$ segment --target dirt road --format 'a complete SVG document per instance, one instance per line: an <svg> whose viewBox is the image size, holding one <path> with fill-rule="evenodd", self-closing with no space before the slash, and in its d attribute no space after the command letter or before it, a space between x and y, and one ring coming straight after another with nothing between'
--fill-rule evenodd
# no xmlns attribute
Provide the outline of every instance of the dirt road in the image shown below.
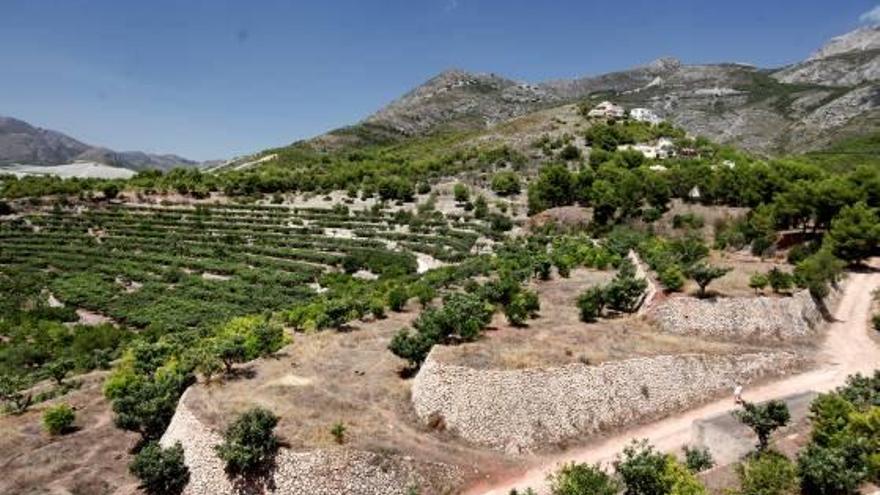
<svg viewBox="0 0 880 495"><path fill-rule="evenodd" d="M828 391L844 383L846 377L857 372L868 373L880 366L880 345L870 336L869 319L872 302L872 292L880 286L880 273L855 273L850 275L834 315L836 320L830 324L819 354L817 366L810 371L745 390L744 399L751 401L764 401L806 391ZM691 440L691 426L694 421L733 409L732 399L722 399L656 422L627 430L615 435L551 458L546 458L518 477L474 486L465 493L472 495L508 495L512 489L522 490L529 487L546 494L546 477L562 463L571 462L609 463L620 450L634 438L646 438L659 449L670 451L678 449Z"/></svg>

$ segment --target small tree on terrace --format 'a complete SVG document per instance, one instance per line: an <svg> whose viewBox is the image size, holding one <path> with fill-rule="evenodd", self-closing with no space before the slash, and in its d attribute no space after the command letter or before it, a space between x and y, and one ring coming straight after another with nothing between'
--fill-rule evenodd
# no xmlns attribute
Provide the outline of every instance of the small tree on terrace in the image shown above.
<svg viewBox="0 0 880 495"><path fill-rule="evenodd" d="M407 302L409 295L405 287L401 286L394 286L388 293L387 298L390 309L396 312L402 311Z"/></svg>
<svg viewBox="0 0 880 495"><path fill-rule="evenodd" d="M774 293L780 293L789 290L793 284L793 276L790 274L781 270L777 267L773 267L767 274L767 280Z"/></svg>
<svg viewBox="0 0 880 495"><path fill-rule="evenodd" d="M227 374L231 374L233 367L236 363L240 363L246 361L246 353L245 340L244 336L236 334L219 336L215 341L214 348L216 355L223 363Z"/></svg>
<svg viewBox="0 0 880 495"><path fill-rule="evenodd" d="M69 359L60 359L48 365L47 370L50 376L51 376L58 386L61 386L65 377L75 368L74 362Z"/></svg>
<svg viewBox="0 0 880 495"><path fill-rule="evenodd" d="M790 415L788 408L784 402L776 400L772 400L763 404L757 404L746 402L743 403L743 411L735 411L735 416L744 424L752 429L758 437L758 443L757 447L759 452L765 451L769 444L769 438L772 433L779 428L789 423Z"/></svg>
<svg viewBox="0 0 880 495"><path fill-rule="evenodd" d="M580 319L585 322L593 322L601 315L605 305L605 290L601 287L591 287L582 293L577 300L577 305L580 312Z"/></svg>
<svg viewBox="0 0 880 495"><path fill-rule="evenodd" d="M145 492L151 495L177 495L181 493L189 481L190 475L189 470L184 462L184 451L180 442L164 450L157 442L150 442L137 454L129 467L130 472L141 480L141 486Z"/></svg>
<svg viewBox="0 0 880 495"><path fill-rule="evenodd" d="M754 289L756 294L764 290L768 286L769 282L767 275L760 273L754 273L750 278L749 283L749 287Z"/></svg>
<svg viewBox="0 0 880 495"><path fill-rule="evenodd" d="M460 183L456 183L453 189L453 193L455 201L459 203L464 203L468 201L470 196L469 189L464 184Z"/></svg>
<svg viewBox="0 0 880 495"><path fill-rule="evenodd" d="M637 308L647 287L647 281L643 278L636 278L635 267L629 260L625 260L614 279L604 289L605 294L604 299L607 306L613 310L628 313L634 312Z"/></svg>
<svg viewBox="0 0 880 495"><path fill-rule="evenodd" d="M277 425L279 418L267 409L256 407L244 413L227 428L223 436L223 443L214 447L219 458L226 462L226 471L232 474L247 474L256 472L265 467L273 459L279 445L279 441L273 430Z"/></svg>
<svg viewBox="0 0 880 495"><path fill-rule="evenodd" d="M730 268L714 266L706 263L698 263L691 266L687 271L687 275L697 283L699 287L699 297L705 297L706 293L706 289L711 282L722 277L732 270Z"/></svg>

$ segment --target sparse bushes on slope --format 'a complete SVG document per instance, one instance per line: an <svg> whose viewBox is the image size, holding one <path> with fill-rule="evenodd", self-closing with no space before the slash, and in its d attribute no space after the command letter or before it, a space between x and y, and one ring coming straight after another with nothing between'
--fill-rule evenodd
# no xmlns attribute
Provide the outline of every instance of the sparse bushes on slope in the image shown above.
<svg viewBox="0 0 880 495"><path fill-rule="evenodd" d="M434 344L462 341L466 342L476 340L491 318L491 308L482 300L475 295L463 293L453 293L444 298L443 305L439 308L427 308L413 323L414 330L402 329L392 338L389 348L394 354L408 361L411 367L416 368L421 365Z"/></svg>
<svg viewBox="0 0 880 495"><path fill-rule="evenodd" d="M621 264L618 273L611 282L601 287L590 287L579 296L577 303L582 321L590 322L601 316L606 308L623 313L632 313L638 308L647 287L647 281L636 277L634 265L628 260L624 260Z"/></svg>

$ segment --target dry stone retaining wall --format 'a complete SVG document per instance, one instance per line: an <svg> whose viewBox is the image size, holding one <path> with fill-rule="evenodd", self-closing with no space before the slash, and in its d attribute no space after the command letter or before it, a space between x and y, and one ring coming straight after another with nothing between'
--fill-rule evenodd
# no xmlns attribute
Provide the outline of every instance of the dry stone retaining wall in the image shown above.
<svg viewBox="0 0 880 495"><path fill-rule="evenodd" d="M417 416L427 424L443 426L468 441L512 453L519 453L608 429L650 420L692 406L733 388L734 383L748 383L766 376L777 375L800 364L800 357L788 351L723 356L693 354L639 358L593 366L575 364L549 369L505 370L477 370L462 366L445 364L429 355L412 385L412 399Z"/></svg>
<svg viewBox="0 0 880 495"><path fill-rule="evenodd" d="M724 339L763 341L791 341L806 340L814 336L823 320L820 309L807 291L800 291L789 297L739 297L708 299L699 299L688 297L676 297L668 299L649 312L649 316L663 332L682 335L696 335Z"/></svg>
<svg viewBox="0 0 880 495"><path fill-rule="evenodd" d="M462 474L458 468L449 465L418 463L411 459L340 448L336 450L322 450L306 452L295 452L281 448L276 459L276 467L267 488L259 493L326 495L350 494L355 495L406 495L411 487L417 487L423 494L440 493L461 484ZM222 440L220 435L206 427L187 407L185 394L181 399L175 414L161 441L166 447L180 441L185 451L185 461L190 470L190 480L183 495L234 495L242 492L227 476L214 449ZM432 481L428 481L421 473L426 469L430 470Z"/></svg>

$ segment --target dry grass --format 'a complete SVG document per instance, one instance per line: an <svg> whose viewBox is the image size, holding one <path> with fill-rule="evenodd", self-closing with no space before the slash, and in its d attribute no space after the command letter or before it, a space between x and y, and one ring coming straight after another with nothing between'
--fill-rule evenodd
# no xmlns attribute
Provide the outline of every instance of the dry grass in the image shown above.
<svg viewBox="0 0 880 495"><path fill-rule="evenodd" d="M589 286L605 283L613 277L612 272L579 269L573 271L570 278L533 283L531 287L539 292L542 310L539 317L529 321L528 327L518 328L510 326L502 314L496 314L486 338L474 343L444 348L437 355L445 361L481 369L515 369L558 366L578 362L592 365L635 357L691 352L708 353L729 353L743 350L742 346L705 341L655 332L647 321L641 317L629 316L600 320L589 325L580 321L576 301L579 294Z"/></svg>
<svg viewBox="0 0 880 495"><path fill-rule="evenodd" d="M444 462L462 466L480 466L482 470L509 467L509 463L490 453L469 447L445 434L430 432L416 421L409 401L409 382L398 375L405 363L386 349L392 334L419 314L418 306L413 304L403 313L390 313L387 319L355 324L346 332L324 332L296 336L293 344L287 347L275 358L259 360L243 367L241 377L220 383L194 386L187 397L188 405L209 425L220 430L239 413L255 405L266 407L282 418L277 431L293 450L338 447L329 430L339 421L346 426L346 445L361 450L409 455L421 461Z"/></svg>
<svg viewBox="0 0 880 495"><path fill-rule="evenodd" d="M710 256L709 263L733 269L724 276L712 282L709 287L710 290L721 295L730 297L739 296L755 296L755 291L749 287L749 280L754 273L765 273L775 267L785 271L791 271L791 266L786 264L783 259L761 259L744 252L738 252L734 253L713 251ZM684 290L692 294L697 292L697 285L689 281ZM768 287L764 292L769 296L771 292Z"/></svg>

